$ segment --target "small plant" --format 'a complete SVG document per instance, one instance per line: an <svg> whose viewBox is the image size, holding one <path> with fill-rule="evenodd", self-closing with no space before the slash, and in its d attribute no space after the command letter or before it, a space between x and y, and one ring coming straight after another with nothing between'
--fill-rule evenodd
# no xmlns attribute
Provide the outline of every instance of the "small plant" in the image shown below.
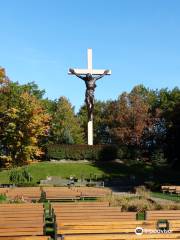
<svg viewBox="0 0 180 240"><path fill-rule="evenodd" d="M151 210L155 209L156 204L152 202L147 199L137 199L139 198L133 199L132 198L127 201L123 203L122 207L122 211L128 211L143 212L147 210Z"/></svg>
<svg viewBox="0 0 180 240"><path fill-rule="evenodd" d="M42 188L41 191L41 195L39 201L40 202L46 202L47 201L46 197L46 193Z"/></svg>
<svg viewBox="0 0 180 240"><path fill-rule="evenodd" d="M150 199L150 191L144 186L139 186L135 188L135 193L142 198L149 199Z"/></svg>
<svg viewBox="0 0 180 240"><path fill-rule="evenodd" d="M11 183L17 184L30 183L32 182L32 177L30 173L28 172L27 168L24 168L20 169L12 169L10 173L9 179Z"/></svg>
<svg viewBox="0 0 180 240"><path fill-rule="evenodd" d="M9 203L25 203L26 202L24 198L22 197L24 196L18 196L14 197L14 198L9 200Z"/></svg>
<svg viewBox="0 0 180 240"><path fill-rule="evenodd" d="M2 194L0 194L0 203L2 203L7 202L7 198L6 195Z"/></svg>

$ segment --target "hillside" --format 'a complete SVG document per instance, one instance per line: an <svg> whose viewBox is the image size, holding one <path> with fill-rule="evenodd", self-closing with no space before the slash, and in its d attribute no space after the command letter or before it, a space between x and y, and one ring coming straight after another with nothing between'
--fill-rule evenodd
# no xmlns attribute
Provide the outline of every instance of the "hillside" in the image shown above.
<svg viewBox="0 0 180 240"><path fill-rule="evenodd" d="M179 172L175 172L168 168L158 167L154 168L146 164L138 163L133 161L130 163L104 162L100 163L63 163L45 162L35 163L27 166L28 171L30 172L33 178L33 182L37 182L42 179L46 179L47 176L58 176L62 178L69 178L71 175L77 178L91 178L98 179L111 178L109 179L116 178L121 179L124 184L128 184L130 182L134 183L134 181L140 182L143 185L144 181L148 182L152 185L154 181L157 184L161 182L163 183L174 182L178 182L179 177ZM9 183L9 176L10 170L4 170L0 172L0 184Z"/></svg>

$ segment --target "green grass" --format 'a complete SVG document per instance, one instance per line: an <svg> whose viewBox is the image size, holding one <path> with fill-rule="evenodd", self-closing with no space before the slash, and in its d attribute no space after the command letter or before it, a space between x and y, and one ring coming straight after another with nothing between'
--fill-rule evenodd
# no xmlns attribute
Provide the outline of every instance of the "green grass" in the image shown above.
<svg viewBox="0 0 180 240"><path fill-rule="evenodd" d="M148 181L152 181L154 183L160 183L171 182L176 180L179 181L179 171L175 172L168 168L161 168L161 172L157 167L154 170L152 166L142 162L133 161L127 160L129 161L123 163L111 162L86 163L66 163L44 162L34 163L28 166L27 167L33 178L33 182L36 183L43 179L46 179L47 176L58 176L62 178L69 178L71 175L79 179L83 178L87 179L91 178L92 179L118 178L122 180L125 185L129 183L130 176L134 175L137 181L143 183ZM9 176L10 170L5 170L0 172L0 184L9 183ZM162 174L159 173L162 172Z"/></svg>
<svg viewBox="0 0 180 240"><path fill-rule="evenodd" d="M33 178L33 182L37 182L42 179L46 179L47 176L58 176L64 178L69 178L70 174L78 178L89 178L92 174L98 176L96 177L101 178L104 174L104 172L96 167L90 164L80 163L56 163L42 162L40 163L32 164L27 167ZM5 170L0 172L0 183L9 183L9 175L10 171L9 170Z"/></svg>
<svg viewBox="0 0 180 240"><path fill-rule="evenodd" d="M33 178L33 182L37 182L42 179L46 179L47 176L58 176L62 178L69 178L71 175L80 179L81 178L101 179L108 178L129 178L130 175L134 175L143 179L151 175L152 168L148 166L141 163L134 162L128 163L107 162L93 163L63 163L43 162L38 163L34 163L28 166L27 167ZM10 171L6 170L0 172L0 183L9 183L9 175Z"/></svg>
<svg viewBox="0 0 180 240"><path fill-rule="evenodd" d="M176 202L180 202L180 196L173 194L164 193L156 192L152 192L151 195L153 197L159 198L167 200L175 201Z"/></svg>

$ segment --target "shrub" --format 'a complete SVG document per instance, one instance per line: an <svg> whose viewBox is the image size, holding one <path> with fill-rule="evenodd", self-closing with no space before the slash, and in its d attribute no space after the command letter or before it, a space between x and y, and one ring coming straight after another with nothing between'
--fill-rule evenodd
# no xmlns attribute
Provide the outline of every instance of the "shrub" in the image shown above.
<svg viewBox="0 0 180 240"><path fill-rule="evenodd" d="M117 158L120 159L134 159L141 158L143 154L143 151L137 147L136 146L126 145L122 145L118 146L117 154Z"/></svg>
<svg viewBox="0 0 180 240"><path fill-rule="evenodd" d="M39 201L40 202L47 202L46 196L46 192L41 188L41 195Z"/></svg>
<svg viewBox="0 0 180 240"><path fill-rule="evenodd" d="M16 183L16 186L21 187L38 187L39 186L38 183L32 182L23 182L19 183Z"/></svg>
<svg viewBox="0 0 180 240"><path fill-rule="evenodd" d="M0 203L3 203L7 201L7 199L6 195L2 194L0 194Z"/></svg>
<svg viewBox="0 0 180 240"><path fill-rule="evenodd" d="M156 204L151 201L150 200L145 198L142 196L139 197L135 195L121 194L123 195L111 195L107 196L102 200L106 201L105 200L109 202L110 204L110 206L116 206L120 207L121 211L125 211L124 212L128 211L143 212L146 210L151 210L155 209L156 205Z"/></svg>
<svg viewBox="0 0 180 240"><path fill-rule="evenodd" d="M152 166L153 164L155 167L158 166L163 166L167 164L167 159L165 157L163 150L157 150L153 152L150 159L151 159Z"/></svg>
<svg viewBox="0 0 180 240"><path fill-rule="evenodd" d="M156 210L180 210L180 203L173 202L169 201L167 202L163 202L163 199L158 205L157 203Z"/></svg>
<svg viewBox="0 0 180 240"><path fill-rule="evenodd" d="M147 190L145 186L139 186L135 188L135 193L143 198L150 199L150 191L148 189Z"/></svg>
<svg viewBox="0 0 180 240"><path fill-rule="evenodd" d="M59 160L63 159L78 160L82 160L84 159L96 161L101 160L106 160L104 161L112 160L116 158L117 158L117 147L114 145L95 145L91 146L87 145L59 145L57 144L55 145L52 144L47 146L47 158L50 159L54 159Z"/></svg>
<svg viewBox="0 0 180 240"><path fill-rule="evenodd" d="M113 195L114 194L106 196L105 197L98 200L99 201L105 201L109 202L110 206L115 206L120 208L122 212L123 211L125 212L128 211L132 211L140 213L143 213L148 210L180 210L180 203L178 203L167 201L161 200L163 201L157 200L159 201L151 200L153 199L149 198L149 194L147 190L142 186L141 186L137 188L137 193L139 196L133 194L129 194Z"/></svg>
<svg viewBox="0 0 180 240"><path fill-rule="evenodd" d="M144 184L146 187L152 191L159 192L161 190L161 186L162 184L157 182L151 181L145 181Z"/></svg>
<svg viewBox="0 0 180 240"><path fill-rule="evenodd" d="M15 184L20 184L31 183L32 181L32 177L30 173L28 172L27 168L22 168L20 169L16 168L18 169L13 169L11 170L9 178L10 182L14 183Z"/></svg>
<svg viewBox="0 0 180 240"><path fill-rule="evenodd" d="M141 198L137 199L139 198L132 198L127 201L122 203L122 207L121 210L124 211L128 211L143 212L147 210L151 210L155 209L156 204L154 203L153 203L147 199Z"/></svg>
<svg viewBox="0 0 180 240"><path fill-rule="evenodd" d="M25 203L26 202L22 196L17 196L12 199L10 199L9 198L8 203Z"/></svg>

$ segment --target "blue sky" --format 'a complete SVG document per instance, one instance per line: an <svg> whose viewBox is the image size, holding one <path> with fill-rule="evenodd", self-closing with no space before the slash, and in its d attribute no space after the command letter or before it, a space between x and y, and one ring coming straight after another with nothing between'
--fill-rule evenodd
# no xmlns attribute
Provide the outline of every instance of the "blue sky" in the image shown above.
<svg viewBox="0 0 180 240"><path fill-rule="evenodd" d="M180 74L180 0L5 0L0 0L0 66L4 67L11 80L23 83L34 81L38 84L40 88L46 90L46 96L52 100L61 96L66 96L76 108L76 112L84 101L85 85L80 79L67 75L68 68L73 67L86 68L87 62L87 48L93 48L93 64L94 68L112 69L112 75L104 78L98 81L95 95L97 99L102 100L115 99L122 91L130 91L132 87L138 84L142 84L153 89L167 87L171 89L175 86L179 86Z"/></svg>

